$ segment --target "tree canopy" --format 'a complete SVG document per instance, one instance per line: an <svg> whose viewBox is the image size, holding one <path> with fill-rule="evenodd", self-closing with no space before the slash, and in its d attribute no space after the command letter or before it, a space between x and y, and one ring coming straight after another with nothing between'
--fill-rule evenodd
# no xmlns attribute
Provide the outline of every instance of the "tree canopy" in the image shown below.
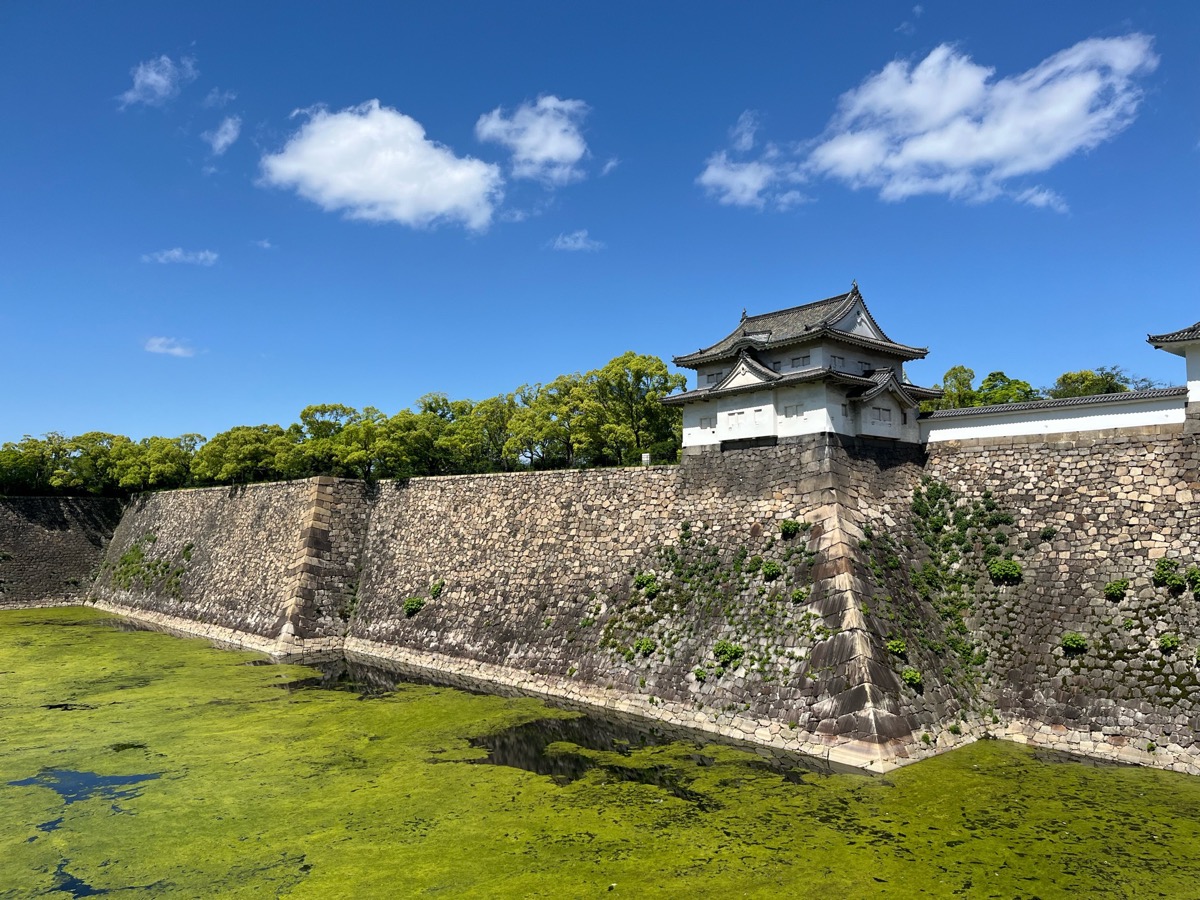
<svg viewBox="0 0 1200 900"><path fill-rule="evenodd" d="M627 352L596 370L559 376L547 385L533 384L477 402L431 392L391 417L372 406L359 410L339 403L306 406L293 424L238 425L207 440L198 434L134 439L95 431L71 438L55 433L0 445L0 494L87 493L109 495L175 487L235 484L328 475L365 479L637 464L647 451L655 462L676 462L681 444L681 414L677 407L664 407L658 399L684 387L684 376L671 374L662 359Z"/></svg>

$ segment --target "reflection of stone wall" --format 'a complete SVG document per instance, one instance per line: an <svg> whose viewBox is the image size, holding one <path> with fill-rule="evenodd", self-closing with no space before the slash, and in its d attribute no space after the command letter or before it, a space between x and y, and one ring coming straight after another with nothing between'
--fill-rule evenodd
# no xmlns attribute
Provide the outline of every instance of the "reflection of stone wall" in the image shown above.
<svg viewBox="0 0 1200 900"><path fill-rule="evenodd" d="M1200 715L1197 652L1200 647L1200 600L1187 590L1174 595L1150 581L1157 559L1179 560L1180 570L1200 562L1200 444L1178 424L1135 433L1097 433L930 446L929 473L966 498L978 498L986 489L1017 516L1016 531L1032 535L1045 527L1047 541L1036 537L1023 557L1024 573L1020 585L996 588L984 584L971 626L990 653L986 690L1015 735L1068 749L1107 754L1160 765L1172 763L1198 774ZM1073 657L1064 654L1060 639L1069 630L1086 636L1088 651ZM1123 600L1105 599L1104 584L1121 579L1131 582ZM1178 650L1164 654L1158 643L1168 633L1181 639Z"/></svg>
<svg viewBox="0 0 1200 900"><path fill-rule="evenodd" d="M101 498L0 497L0 607L80 601L100 563L107 542L121 515L121 504L117 500Z"/></svg>

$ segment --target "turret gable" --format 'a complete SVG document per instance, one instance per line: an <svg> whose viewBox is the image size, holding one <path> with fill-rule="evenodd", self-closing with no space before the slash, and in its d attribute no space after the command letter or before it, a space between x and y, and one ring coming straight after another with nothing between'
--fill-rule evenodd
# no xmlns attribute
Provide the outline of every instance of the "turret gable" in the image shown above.
<svg viewBox="0 0 1200 900"><path fill-rule="evenodd" d="M928 352L926 348L911 347L892 341L873 318L855 282L849 292L814 302L773 312L743 317L737 328L723 339L707 348L673 358L676 365L688 368L735 358L744 350L766 350L826 340L830 340L874 350L900 360L922 359Z"/></svg>

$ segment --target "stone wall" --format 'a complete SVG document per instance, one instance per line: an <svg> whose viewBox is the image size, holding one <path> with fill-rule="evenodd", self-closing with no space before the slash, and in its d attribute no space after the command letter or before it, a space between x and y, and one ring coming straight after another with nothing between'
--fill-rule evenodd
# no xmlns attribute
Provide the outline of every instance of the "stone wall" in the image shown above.
<svg viewBox="0 0 1200 900"><path fill-rule="evenodd" d="M962 501L978 500L986 490L1015 517L1013 534L1026 536L1014 554L1023 569L1019 584L998 587L981 580L969 621L975 638L988 650L984 696L996 705L1009 735L1059 747L1200 773L1200 689L1197 679L1197 650L1200 645L1200 601L1189 588L1172 589L1152 583L1155 566L1161 558L1179 562L1178 574L1200 562L1200 442L1181 426L1161 426L1140 432L1113 432L931 446L927 474L949 486ZM1082 635L1088 644L1083 652L1064 651L1061 638L1070 631ZM1128 580L1123 597L1105 597L1105 585Z"/></svg>
<svg viewBox="0 0 1200 900"><path fill-rule="evenodd" d="M370 520L363 576L346 647L397 662L519 685L549 694L640 711L666 719L866 763L922 750L911 733L959 709L934 689L922 694L902 688L896 663L886 652L887 623L863 611L859 599L867 564L859 520L892 515L891 506L908 503L908 485L919 475L919 451L820 434L762 448L691 454L681 467L417 479L381 485ZM723 640L742 651L739 661L722 667L713 649ZM804 522L807 530L787 541L779 531L785 518Z"/></svg>
<svg viewBox="0 0 1200 900"><path fill-rule="evenodd" d="M1200 642L1200 598L1152 582L1159 559L1200 566L1200 537L1193 499L1200 490L1200 443L1181 425L1147 431L944 443L926 448L820 434L750 449L690 452L681 466L414 479L371 486L333 478L147 495L129 503L89 595L96 604L152 623L278 654L346 652L459 679L505 685L881 769L990 733L1195 772L1200 755L1196 652ZM22 549L2 562L22 601L64 599L64 582L94 567L104 535L103 502L72 511L0 505L0 538ZM1009 556L1021 569L1020 578L994 579L986 563ZM1084 635L1086 651L1068 655L1061 644L1067 631ZM1105 597L1106 583L1129 581L1123 597ZM785 519L802 523L791 539L780 531Z"/></svg>
<svg viewBox="0 0 1200 900"><path fill-rule="evenodd" d="M202 624L226 640L239 632L273 640L340 637L344 618L348 618L366 514L366 498L361 483L320 478L304 481L176 491L143 495L131 501L117 529L91 594L100 604L125 611Z"/></svg>
<svg viewBox="0 0 1200 900"><path fill-rule="evenodd" d="M0 497L0 606L42 605L81 601L99 567L105 547L121 516L121 504L117 500L100 498L24 497Z"/></svg>

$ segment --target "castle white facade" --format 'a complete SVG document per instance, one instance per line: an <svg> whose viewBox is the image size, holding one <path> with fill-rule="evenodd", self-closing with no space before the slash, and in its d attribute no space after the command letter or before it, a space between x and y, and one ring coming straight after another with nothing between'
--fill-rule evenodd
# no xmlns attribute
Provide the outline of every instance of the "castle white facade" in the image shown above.
<svg viewBox="0 0 1200 900"><path fill-rule="evenodd" d="M819 432L919 442L918 405L922 400L940 397L942 391L911 385L904 373L904 362L924 357L928 350L896 343L881 330L854 284L850 292L816 302L756 316L743 316L737 328L717 343L674 360L676 365L697 371L696 389L666 398L662 402L683 407L683 447L736 446Z"/></svg>
<svg viewBox="0 0 1200 900"><path fill-rule="evenodd" d="M1176 424L1200 417L1200 325L1147 338L1153 346L1187 358L1187 387L1160 388L1111 394L919 413L919 403L942 396L940 389L912 385L905 376L904 363L925 357L927 349L897 343L887 336L872 316L856 284L849 292L808 304L754 316L743 314L737 328L713 345L673 359L676 365L696 371L696 387L661 401L682 407L684 452L711 447L725 449L766 444L791 437L822 432L917 443L1132 428Z"/></svg>

